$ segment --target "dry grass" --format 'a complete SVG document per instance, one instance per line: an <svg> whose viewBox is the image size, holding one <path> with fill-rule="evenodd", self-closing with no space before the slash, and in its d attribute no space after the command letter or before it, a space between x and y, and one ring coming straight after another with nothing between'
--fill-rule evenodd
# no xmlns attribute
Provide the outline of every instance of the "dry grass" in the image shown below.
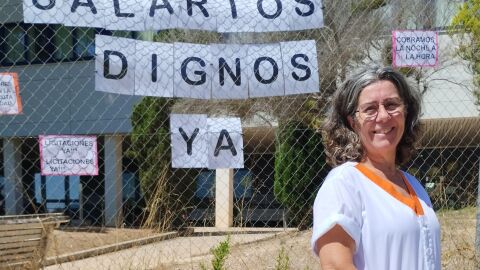
<svg viewBox="0 0 480 270"><path fill-rule="evenodd" d="M309 243L311 235L311 230L302 232L294 233L270 240L241 246L233 247L231 253L227 261L227 269L277 269L277 260L281 251L284 246L285 253L289 260L289 269L319 269L319 260L312 254ZM439 211L437 215L441 225L442 269L449 270L461 270L479 269L478 262L475 258L475 245L476 208L471 207L459 210L449 210ZM211 258L211 254L203 258L199 258L191 263L185 264L164 266L158 269L197 269L200 263L208 264Z"/></svg>
<svg viewBox="0 0 480 270"><path fill-rule="evenodd" d="M232 270L255 269L280 269L276 266L283 247L283 254L288 257L289 265L289 269L318 269L319 261L310 250L309 244L309 240L311 236L311 230L299 232L292 232L281 234L276 237L251 243L240 245L233 245L226 261L225 269ZM201 265L209 266L208 269L211 269L210 264L213 255L207 254L206 255L194 257L190 261L182 263L164 264L154 269L157 270L168 270L173 269L177 270L200 269Z"/></svg>
<svg viewBox="0 0 480 270"><path fill-rule="evenodd" d="M475 244L476 222L475 218L476 214L476 208L472 207L459 210L448 210L436 212L441 225L442 269L447 270L452 269L478 269L478 260L475 256Z"/></svg>
<svg viewBox="0 0 480 270"><path fill-rule="evenodd" d="M237 269L277 269L277 262L282 249L289 262L289 269L319 269L319 261L311 252L309 242L311 235L311 230L300 232L292 232L264 240L246 244L235 243L232 247L226 262L226 269L232 270ZM459 210L443 210L436 213L441 223L442 259L442 269L477 269L478 262L475 258L475 251L474 244L475 240L476 208L466 208ZM154 235L154 231L144 230L118 229L104 229L99 232L75 232L55 231L55 237L47 256L56 255L60 252L62 254L143 237ZM204 249L204 253L196 254L182 263L166 264L160 265L155 269L200 269L200 264L209 265L212 257L207 251L214 246L209 246ZM213 242L203 241L201 235L195 242L197 246Z"/></svg>

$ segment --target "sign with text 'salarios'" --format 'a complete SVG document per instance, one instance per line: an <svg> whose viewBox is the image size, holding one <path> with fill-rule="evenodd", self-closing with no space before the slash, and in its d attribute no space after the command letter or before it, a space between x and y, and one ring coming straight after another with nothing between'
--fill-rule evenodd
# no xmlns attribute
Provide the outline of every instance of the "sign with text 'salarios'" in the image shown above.
<svg viewBox="0 0 480 270"><path fill-rule="evenodd" d="M392 64L396 67L434 67L438 65L438 33L434 31L400 30L392 31Z"/></svg>
<svg viewBox="0 0 480 270"><path fill-rule="evenodd" d="M97 141L95 136L60 135L41 136L39 138L41 169L41 175L98 175L98 160Z"/></svg>
<svg viewBox="0 0 480 270"><path fill-rule="evenodd" d="M20 114L22 111L22 106L21 99L19 94L19 90L18 75L15 73L0 73L0 114L11 115L16 114Z"/></svg>
<svg viewBox="0 0 480 270"><path fill-rule="evenodd" d="M23 0L23 17L25 23L60 24L67 26L104 28L108 30L141 31L156 31L166 29L191 29L213 31L224 33L235 32L258 32L293 31L319 28L323 27L323 5L321 0L231 0L227 1L215 0L96 0Z"/></svg>

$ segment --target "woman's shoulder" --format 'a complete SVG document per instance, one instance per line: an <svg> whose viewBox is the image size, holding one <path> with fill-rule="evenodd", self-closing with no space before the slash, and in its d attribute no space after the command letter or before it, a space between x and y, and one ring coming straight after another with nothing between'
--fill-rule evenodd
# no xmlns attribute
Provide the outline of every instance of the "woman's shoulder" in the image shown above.
<svg viewBox="0 0 480 270"><path fill-rule="evenodd" d="M421 184L417 178L409 173L405 171L402 171L404 175L407 179L411 186L416 190L419 188L423 190L423 188Z"/></svg>
<svg viewBox="0 0 480 270"><path fill-rule="evenodd" d="M332 182L348 184L352 184L355 180L357 178L356 175L358 175L358 171L355 167L357 164L357 162L346 162L342 164L333 168L328 174L325 181L328 182Z"/></svg>
<svg viewBox="0 0 480 270"><path fill-rule="evenodd" d="M335 177L341 175L350 174L355 172L356 171L355 166L359 163L355 162L351 162L349 161L335 167L330 171L327 177Z"/></svg>
<svg viewBox="0 0 480 270"><path fill-rule="evenodd" d="M431 202L427 192L418 179L414 176L405 171L402 171L405 176L412 187L415 191L416 195L430 206L431 206Z"/></svg>

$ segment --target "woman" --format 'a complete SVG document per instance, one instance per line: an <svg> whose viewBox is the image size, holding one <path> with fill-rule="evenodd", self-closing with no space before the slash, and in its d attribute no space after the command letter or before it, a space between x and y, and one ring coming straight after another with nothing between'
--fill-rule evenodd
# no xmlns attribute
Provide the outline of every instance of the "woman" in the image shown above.
<svg viewBox="0 0 480 270"><path fill-rule="evenodd" d="M314 222L312 240L312 248L320 258L322 269L371 269L376 270L399 269L411 270L418 269L440 269L440 227L427 193L418 181L411 175L398 169L399 165L407 161L412 154L419 129L420 99L418 94L410 88L403 76L390 68L373 67L351 76L334 95L330 112L324 125L324 135L328 160L335 168L330 172L318 193L314 205Z"/></svg>

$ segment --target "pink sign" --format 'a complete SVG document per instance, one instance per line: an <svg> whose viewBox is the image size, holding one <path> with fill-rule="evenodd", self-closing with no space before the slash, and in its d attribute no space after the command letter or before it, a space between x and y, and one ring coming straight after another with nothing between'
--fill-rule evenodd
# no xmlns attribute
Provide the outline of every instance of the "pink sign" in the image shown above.
<svg viewBox="0 0 480 270"><path fill-rule="evenodd" d="M401 30L392 31L392 52L393 58L392 65L396 67L434 67L438 65L438 33L434 31Z"/></svg>
<svg viewBox="0 0 480 270"><path fill-rule="evenodd" d="M44 136L40 135L39 138L41 173L43 175L98 175L98 160L97 141L95 136L58 135L54 135Z"/></svg>

